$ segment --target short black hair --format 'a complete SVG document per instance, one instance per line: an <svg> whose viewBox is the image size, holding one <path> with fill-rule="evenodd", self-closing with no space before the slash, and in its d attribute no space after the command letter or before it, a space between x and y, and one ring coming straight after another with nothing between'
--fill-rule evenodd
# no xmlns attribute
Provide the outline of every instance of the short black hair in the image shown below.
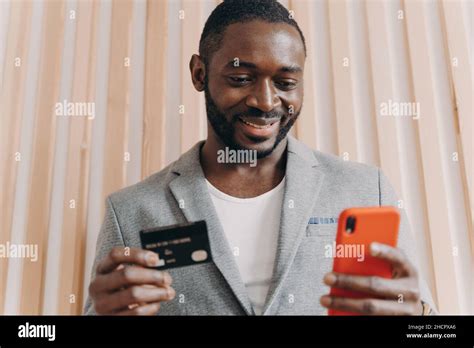
<svg viewBox="0 0 474 348"><path fill-rule="evenodd" d="M297 23L291 16L288 10L276 0L226 0L215 8L207 20L200 38L199 49L199 53L207 67L210 62L213 54L218 51L221 45L225 30L230 25L236 23L244 23L256 20L260 20L271 23L286 23L296 28L300 35L303 42L304 50L306 57L306 46L304 36Z"/></svg>

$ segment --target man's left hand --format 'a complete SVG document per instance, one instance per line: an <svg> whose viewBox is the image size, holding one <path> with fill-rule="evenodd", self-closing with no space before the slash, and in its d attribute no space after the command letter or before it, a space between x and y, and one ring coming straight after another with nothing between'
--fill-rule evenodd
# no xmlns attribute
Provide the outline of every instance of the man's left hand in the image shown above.
<svg viewBox="0 0 474 348"><path fill-rule="evenodd" d="M320 302L324 307L367 315L421 315L423 311L423 307L420 299L420 294L418 276L418 272L414 266L407 258L401 249L378 243L371 243L371 255L389 262L392 266L392 279L388 279L375 276L357 276L331 272L325 275L324 280L325 284L333 287L365 293L369 294L368 298L361 299L357 299L327 295L321 297Z"/></svg>

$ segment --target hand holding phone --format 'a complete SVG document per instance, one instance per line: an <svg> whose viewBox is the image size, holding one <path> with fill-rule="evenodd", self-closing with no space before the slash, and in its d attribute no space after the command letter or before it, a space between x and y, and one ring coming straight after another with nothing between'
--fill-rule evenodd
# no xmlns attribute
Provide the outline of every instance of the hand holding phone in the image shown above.
<svg viewBox="0 0 474 348"><path fill-rule="evenodd" d="M400 218L397 210L393 207L376 207L372 208L352 208L345 210L340 214L336 239L333 267L333 271L324 277L324 282L331 287L330 294L321 298L321 304L328 308L328 315L404 315L421 314L422 310L420 299L417 273L415 268L400 249L396 248Z"/></svg>

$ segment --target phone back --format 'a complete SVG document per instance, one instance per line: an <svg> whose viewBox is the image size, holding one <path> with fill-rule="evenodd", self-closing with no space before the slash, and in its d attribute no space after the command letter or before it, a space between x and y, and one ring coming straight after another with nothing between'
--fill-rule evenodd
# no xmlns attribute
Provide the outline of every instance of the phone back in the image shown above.
<svg viewBox="0 0 474 348"><path fill-rule="evenodd" d="M395 247L397 242L400 217L396 208L388 206L384 207L350 208L341 212L338 222L338 229L336 239L336 244L334 253L333 272L355 275L374 276L388 278L392 278L392 272L391 265L385 261L371 256L370 251L370 243L377 242L389 245ZM332 287L330 293L331 295L344 297L359 298L369 297L366 294ZM356 313L328 309L328 315L356 315Z"/></svg>

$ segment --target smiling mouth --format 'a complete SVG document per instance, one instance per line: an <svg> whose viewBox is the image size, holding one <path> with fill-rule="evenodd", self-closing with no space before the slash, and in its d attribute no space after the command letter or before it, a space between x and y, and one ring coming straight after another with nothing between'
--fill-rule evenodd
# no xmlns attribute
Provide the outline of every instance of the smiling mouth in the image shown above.
<svg viewBox="0 0 474 348"><path fill-rule="evenodd" d="M274 124L280 120L276 120L270 123L261 125L250 122L243 119L239 117L239 120L245 124L251 127L258 129L265 129L269 128Z"/></svg>

